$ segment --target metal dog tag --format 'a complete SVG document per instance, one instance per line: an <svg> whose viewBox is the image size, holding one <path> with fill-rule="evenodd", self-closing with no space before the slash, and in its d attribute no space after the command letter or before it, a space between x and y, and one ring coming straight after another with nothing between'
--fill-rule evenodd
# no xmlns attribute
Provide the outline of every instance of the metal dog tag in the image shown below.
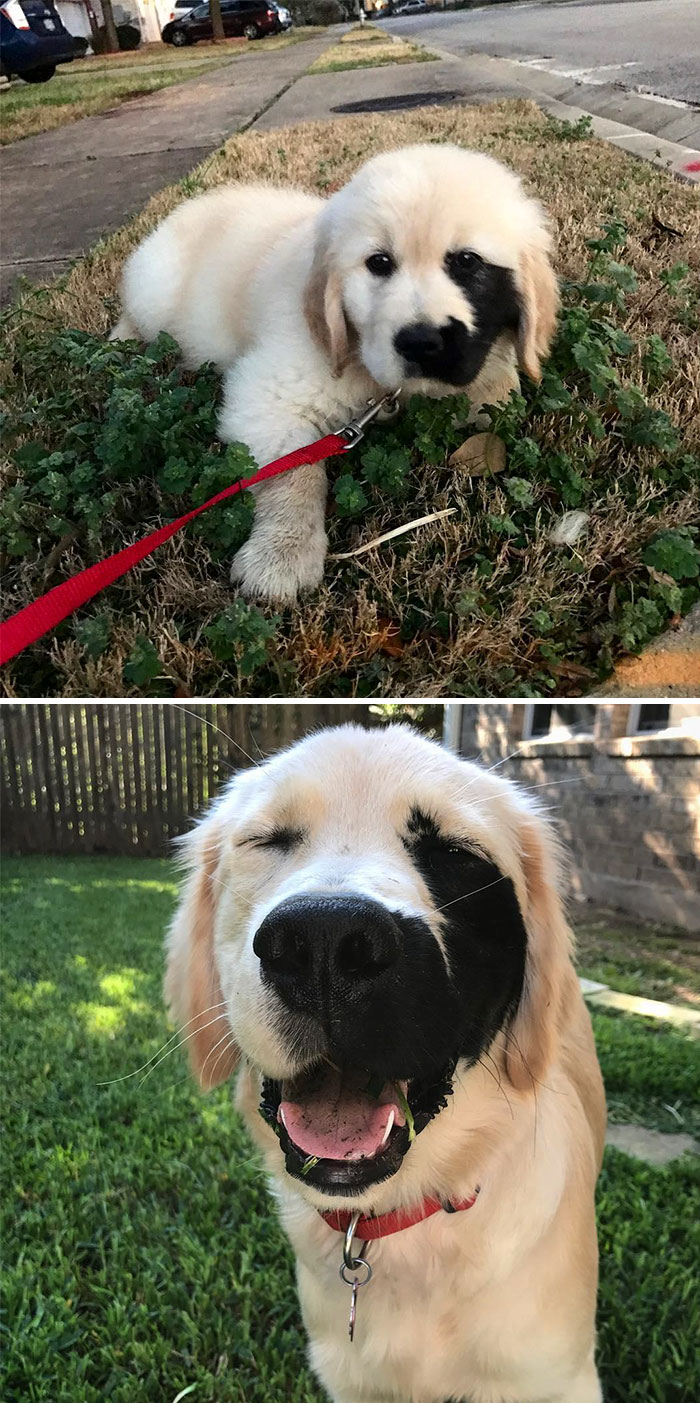
<svg viewBox="0 0 700 1403"><path fill-rule="evenodd" d="M358 1276L351 1278L346 1274L348 1270L344 1261L341 1266L340 1271L341 1279L352 1288L348 1330L349 1340L353 1342L357 1310L357 1298L360 1287L368 1284L372 1276L372 1269L368 1262L361 1258L355 1258L353 1264L353 1271L363 1267L367 1273L362 1281Z"/></svg>
<svg viewBox="0 0 700 1403"><path fill-rule="evenodd" d="M347 1228L343 1250L343 1259L339 1273L342 1280L351 1287L352 1292L348 1328L349 1340L353 1343L357 1310L357 1298L360 1287L368 1284L372 1276L372 1269L368 1262L362 1257L352 1257L352 1246L355 1229L360 1216L359 1212L353 1215ZM359 1268L364 1268L366 1274L362 1280L357 1273ZM369 1244L365 1244L366 1251Z"/></svg>

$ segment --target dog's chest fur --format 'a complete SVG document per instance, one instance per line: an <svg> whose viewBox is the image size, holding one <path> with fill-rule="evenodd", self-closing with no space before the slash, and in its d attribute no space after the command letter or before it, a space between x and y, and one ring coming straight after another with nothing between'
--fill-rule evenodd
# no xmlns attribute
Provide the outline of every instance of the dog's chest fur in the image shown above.
<svg viewBox="0 0 700 1403"><path fill-rule="evenodd" d="M547 1396L559 1371L556 1331L534 1311L525 1281L510 1277L505 1284L499 1270L495 1277L489 1223L468 1223L451 1216L428 1221L371 1247L368 1259L374 1264L372 1281L358 1293L355 1339L351 1345L347 1333L351 1290L339 1279L342 1243L340 1233L330 1250L324 1234L324 1256L314 1250L315 1232L303 1242L292 1232L298 1254L298 1286L313 1365L338 1403L394 1398L407 1403L444 1403L448 1399L469 1403L529 1403Z"/></svg>

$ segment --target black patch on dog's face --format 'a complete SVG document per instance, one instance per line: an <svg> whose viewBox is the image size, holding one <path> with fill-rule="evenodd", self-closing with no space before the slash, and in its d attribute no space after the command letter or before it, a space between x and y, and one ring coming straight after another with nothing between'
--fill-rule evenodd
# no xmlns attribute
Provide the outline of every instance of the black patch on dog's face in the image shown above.
<svg viewBox="0 0 700 1403"><path fill-rule="evenodd" d="M464 250L446 254L445 271L465 295L473 311L476 324L473 332L459 319L450 316L447 324L439 329L441 344L423 354L419 360L407 366L409 375L430 378L457 388L465 388L477 378L496 340L506 332L517 334L521 313L521 305L513 273L510 269L495 265L468 251Z"/></svg>
<svg viewBox="0 0 700 1403"><path fill-rule="evenodd" d="M454 1052L469 1063L475 1062L517 1008L524 982L527 934L513 884L488 857L443 834L430 816L417 809L412 812L404 842L443 918L442 937L450 967L450 993L442 1005L443 1017L450 1018Z"/></svg>

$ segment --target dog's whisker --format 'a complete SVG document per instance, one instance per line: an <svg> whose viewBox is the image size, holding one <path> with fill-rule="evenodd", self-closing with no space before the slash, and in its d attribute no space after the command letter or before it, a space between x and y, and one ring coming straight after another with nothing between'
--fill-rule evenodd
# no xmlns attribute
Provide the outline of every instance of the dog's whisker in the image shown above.
<svg viewBox="0 0 700 1403"><path fill-rule="evenodd" d="M138 1068L131 1072L110 1080L96 1083L97 1086L107 1086L116 1084L134 1077L143 1071L169 1047L176 1039L180 1038L185 1029L192 1023L218 1008L226 1008L226 1000L213 1005L207 1009L201 1010L174 1032L168 1040Z"/></svg>
<svg viewBox="0 0 700 1403"><path fill-rule="evenodd" d="M442 912L458 902L477 895L503 881L510 880L506 875L502 874L493 881L473 891L466 892L441 906L436 909L436 914Z"/></svg>
<svg viewBox="0 0 700 1403"><path fill-rule="evenodd" d="M184 1047L191 1039L215 1024L223 1018L224 1014L219 1012L216 1016L201 1026L196 1028L185 1038L172 1047L161 1057L159 1061L153 1064L146 1073L139 1085L139 1090L151 1074L163 1064L165 1060L180 1048ZM223 1003L220 1007L225 1008L227 1004Z"/></svg>
<svg viewBox="0 0 700 1403"><path fill-rule="evenodd" d="M192 710L186 707L182 706L179 703L174 705L176 709L196 719L225 738L232 745L255 767L259 767L259 763L231 736L219 726L207 718Z"/></svg>
<svg viewBox="0 0 700 1403"><path fill-rule="evenodd" d="M223 1057L229 1048L235 1047L235 1040L230 1026L224 1034L214 1045L207 1054L199 1074L202 1084L204 1084L204 1076L207 1065L214 1052L219 1048L222 1048L211 1071L211 1080L213 1081L218 1067ZM226 1046L221 1047L222 1043Z"/></svg>
<svg viewBox="0 0 700 1403"><path fill-rule="evenodd" d="M492 1078L495 1082L500 1093L503 1097L508 1107L512 1120L516 1119L515 1118L511 1102L503 1087L500 1072L496 1075L486 1064L480 1056L477 1062ZM483 1055L488 1056L490 1061L494 1061L488 1052ZM497 1067L495 1061L493 1066Z"/></svg>
<svg viewBox="0 0 700 1403"><path fill-rule="evenodd" d="M249 736L263 763L270 757L264 754L255 736L249 721L246 718L246 725Z"/></svg>
<svg viewBox="0 0 700 1403"><path fill-rule="evenodd" d="M227 882L212 873L209 874L209 879L217 883L225 890L235 897L241 897L245 898L245 894L242 890L231 885Z"/></svg>

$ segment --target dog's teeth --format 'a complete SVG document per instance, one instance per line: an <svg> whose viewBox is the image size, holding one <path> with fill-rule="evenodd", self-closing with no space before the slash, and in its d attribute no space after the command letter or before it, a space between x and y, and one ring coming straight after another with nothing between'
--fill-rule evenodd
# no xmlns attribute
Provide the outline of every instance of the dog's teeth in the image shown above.
<svg viewBox="0 0 700 1403"><path fill-rule="evenodd" d="M392 1108L381 1144L382 1148L386 1144L394 1124L395 1116L395 1112Z"/></svg>
<svg viewBox="0 0 700 1403"><path fill-rule="evenodd" d="M281 1105L278 1110L278 1119L283 1125L285 1129L287 1129L286 1124L283 1107L282 1109Z"/></svg>

